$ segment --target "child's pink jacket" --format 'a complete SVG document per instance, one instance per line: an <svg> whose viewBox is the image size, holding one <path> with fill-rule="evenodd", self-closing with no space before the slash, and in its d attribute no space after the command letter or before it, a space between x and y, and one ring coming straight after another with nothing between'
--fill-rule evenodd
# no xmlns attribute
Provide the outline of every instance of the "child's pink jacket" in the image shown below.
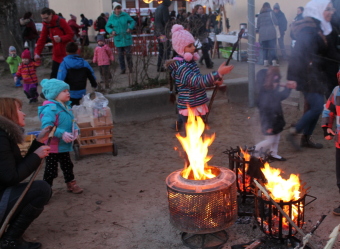
<svg viewBox="0 0 340 249"><path fill-rule="evenodd" d="M110 61L114 61L114 58L113 53L111 49L108 45L105 44L105 45L101 47L99 46L96 47L94 52L93 63L97 63L99 65L97 66L110 65Z"/></svg>

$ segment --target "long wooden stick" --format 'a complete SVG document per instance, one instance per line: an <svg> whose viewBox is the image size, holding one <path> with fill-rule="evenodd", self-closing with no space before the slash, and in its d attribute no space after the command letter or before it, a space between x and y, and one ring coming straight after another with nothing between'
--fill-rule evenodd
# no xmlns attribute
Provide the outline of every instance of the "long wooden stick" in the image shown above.
<svg viewBox="0 0 340 249"><path fill-rule="evenodd" d="M329 240L324 248L325 249L332 249L337 238L339 234L340 230L340 224L338 225L334 228L332 232L329 236Z"/></svg>
<svg viewBox="0 0 340 249"><path fill-rule="evenodd" d="M258 183L256 179L254 179L254 182L256 185L262 192L267 198L269 200L273 203L273 204L280 212L288 221L297 231L298 233L304 237L307 235L291 220L291 219L287 214L287 213L283 211L281 207L271 198L269 194L266 190L262 185ZM313 249L317 249L317 247L313 244L310 242L308 242L309 244Z"/></svg>
<svg viewBox="0 0 340 249"><path fill-rule="evenodd" d="M209 110L205 117L205 123L208 123L208 118L212 108L212 105L214 101L216 95L219 88L218 84L217 86L216 84L212 94L208 107L208 111ZM228 66L231 59L234 52L238 46L239 42L242 37L243 34L245 30L243 29L241 29L238 35L238 39L237 39L236 43L233 44L233 47L228 59L226 63ZM239 52L240 54L240 51Z"/></svg>
<svg viewBox="0 0 340 249"><path fill-rule="evenodd" d="M0 238L1 238L6 229L8 224L18 207L28 191L36 177L42 167L45 160L43 159L40 164L39 166L33 174L25 189L24 190L7 216L4 222L1 227L0 232ZM56 129L56 126L54 126L51 130L48 140L47 145L49 145Z"/></svg>

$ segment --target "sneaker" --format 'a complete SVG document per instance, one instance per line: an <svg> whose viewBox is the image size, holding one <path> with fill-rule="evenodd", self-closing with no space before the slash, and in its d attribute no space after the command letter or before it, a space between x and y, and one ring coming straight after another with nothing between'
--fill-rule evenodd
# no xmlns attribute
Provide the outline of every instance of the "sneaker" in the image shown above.
<svg viewBox="0 0 340 249"><path fill-rule="evenodd" d="M340 206L334 209L333 210L333 214L337 216L340 216Z"/></svg>
<svg viewBox="0 0 340 249"><path fill-rule="evenodd" d="M312 137L313 136L308 135L304 135L301 137L301 141L300 146L303 147L319 149L323 148L323 145L314 141Z"/></svg>
<svg viewBox="0 0 340 249"><path fill-rule="evenodd" d="M273 161L286 161L287 159L278 155L274 156L271 156L271 154L268 158Z"/></svg>
<svg viewBox="0 0 340 249"><path fill-rule="evenodd" d="M67 191L75 194L79 194L83 192L83 189L78 186L75 180L72 181L65 184L67 184Z"/></svg>

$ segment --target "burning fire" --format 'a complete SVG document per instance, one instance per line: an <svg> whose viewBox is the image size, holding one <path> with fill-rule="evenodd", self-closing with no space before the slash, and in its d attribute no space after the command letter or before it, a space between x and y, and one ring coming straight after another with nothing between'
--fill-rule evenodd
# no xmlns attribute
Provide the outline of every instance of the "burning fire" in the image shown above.
<svg viewBox="0 0 340 249"><path fill-rule="evenodd" d="M251 183L251 178L247 173L249 167L249 163L245 163L244 171L243 173L241 168L238 168L238 181L239 187L242 192L245 191L251 191L248 189L248 185L249 187ZM246 162L250 162L251 158L251 155L249 154L247 150L242 150L244 149L240 148L240 151L243 156L243 157Z"/></svg>
<svg viewBox="0 0 340 249"><path fill-rule="evenodd" d="M215 133L211 136L206 136L202 137L205 127L205 125L201 117L195 116L192 110L188 108L189 113L187 122L186 127L186 137L183 137L179 134L176 135L188 157L188 162L186 162L184 169L182 172L182 176L187 179L196 180L204 180L213 178L217 175L213 175L211 167L209 167L207 163L213 156L207 156L208 152L208 148L212 143L215 137Z"/></svg>
<svg viewBox="0 0 340 249"><path fill-rule="evenodd" d="M265 168L261 169L267 180L267 183L265 183L265 187L270 191L270 196L275 202L280 203L280 201L287 202L295 201L300 199L300 180L298 175L292 174L290 175L289 179L283 179L280 175L282 170L274 168L271 168L269 164L265 163L264 167ZM292 204L291 216L289 213L289 205L285 205L282 207L283 211L289 215L292 220L296 223L299 218L299 210L301 214L304 207L300 206L297 204ZM274 233L277 233L279 229L279 215L274 215L270 221L268 221L272 223L272 229ZM289 228L289 223L284 216L282 219L282 223L283 233L287 233ZM295 230L294 228L291 229Z"/></svg>
<svg viewBox="0 0 340 249"><path fill-rule="evenodd" d="M268 163L265 163L264 167L265 168L261 169L267 180L267 183L265 184L266 188L270 191L271 196L275 201L279 201L281 200L285 202L289 202L291 201L298 200L300 197L300 181L298 175L292 174L291 174L289 179L285 180L280 176L281 172L281 170L279 169L271 168Z"/></svg>

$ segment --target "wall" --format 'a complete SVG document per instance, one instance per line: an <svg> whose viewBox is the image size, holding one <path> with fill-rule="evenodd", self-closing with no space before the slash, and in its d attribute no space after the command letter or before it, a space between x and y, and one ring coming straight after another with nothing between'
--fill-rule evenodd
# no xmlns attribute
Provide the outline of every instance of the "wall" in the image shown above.
<svg viewBox="0 0 340 249"><path fill-rule="evenodd" d="M290 32L289 25L293 20L295 18L296 14L297 7L302 6L304 7L310 0L293 0L295 1L287 0L283 1L273 0L255 0L255 13L259 13L262 6L264 2L269 2L272 8L275 3L278 2L280 6L281 11L285 14L288 22L288 27L287 31L285 35L285 46L289 46L291 41L290 36ZM228 16L231 26L230 31L239 29L239 23L248 23L248 0L236 0L234 5L228 5L230 4L225 5L227 13L227 18Z"/></svg>
<svg viewBox="0 0 340 249"><path fill-rule="evenodd" d="M84 14L86 18L91 19L95 21L100 14L104 12L108 12L111 13L112 9L111 0L49 0L49 7L57 13L61 12L68 22L70 19L70 14L74 14L77 18L77 24L80 24L81 19L80 14ZM90 40L94 41L95 32L92 25L92 27L90 27L88 32Z"/></svg>

